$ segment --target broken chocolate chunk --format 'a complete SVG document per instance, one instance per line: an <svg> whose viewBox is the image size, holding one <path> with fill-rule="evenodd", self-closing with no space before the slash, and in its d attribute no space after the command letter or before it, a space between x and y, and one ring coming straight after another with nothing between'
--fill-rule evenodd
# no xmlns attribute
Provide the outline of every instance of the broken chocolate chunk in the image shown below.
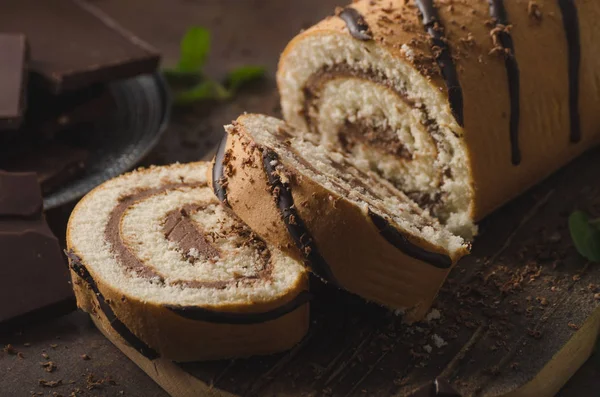
<svg viewBox="0 0 600 397"><path fill-rule="evenodd" d="M23 117L25 105L25 97L27 77L27 44L25 36L21 34L0 34L0 130L14 130L20 127Z"/></svg>
<svg viewBox="0 0 600 397"><path fill-rule="evenodd" d="M39 186L35 188L37 177L32 173L12 174L0 173L0 255L3 259L0 263L0 322L11 320L50 306L64 302L73 295L68 282L69 278L68 271L57 239L52 233L41 211L42 200Z"/></svg>

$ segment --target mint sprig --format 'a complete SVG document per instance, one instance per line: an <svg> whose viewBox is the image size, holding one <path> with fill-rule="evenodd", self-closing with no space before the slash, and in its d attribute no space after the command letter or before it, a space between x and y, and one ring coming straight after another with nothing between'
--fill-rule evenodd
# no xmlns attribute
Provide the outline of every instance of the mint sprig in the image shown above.
<svg viewBox="0 0 600 397"><path fill-rule="evenodd" d="M592 262L600 262L600 219L591 219L584 211L574 211L569 218L569 228L572 240L578 252L587 259Z"/></svg>
<svg viewBox="0 0 600 397"><path fill-rule="evenodd" d="M182 39L180 45L180 58L177 66L177 70L186 73L201 73L202 68L205 64L209 54L211 45L211 36L209 31L202 27L190 27Z"/></svg>
<svg viewBox="0 0 600 397"><path fill-rule="evenodd" d="M265 68L261 66L248 65L237 68L228 73L223 84L206 76L202 71L210 52L211 44L211 33L203 27L190 27L180 42L180 59L175 67L164 69L163 74L170 83L175 94L175 104L182 105L187 105L202 100L215 100L222 101L231 99L244 86L263 77L265 73Z"/></svg>

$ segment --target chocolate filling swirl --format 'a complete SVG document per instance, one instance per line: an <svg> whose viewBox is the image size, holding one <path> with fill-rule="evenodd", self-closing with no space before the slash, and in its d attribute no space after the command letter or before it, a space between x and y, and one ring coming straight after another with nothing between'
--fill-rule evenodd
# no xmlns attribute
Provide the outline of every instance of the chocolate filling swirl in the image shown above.
<svg viewBox="0 0 600 397"><path fill-rule="evenodd" d="M408 95L405 91L399 89L388 79L373 70L358 70L345 63L324 67L310 76L303 88L304 102L301 113L310 131L314 133L318 132L318 122L321 93L326 83L334 79L343 79L350 78L359 79L377 84L391 91L406 104L421 113L421 124L437 147L441 146L444 139L436 120L430 117L425 105L418 106ZM393 155L405 161L410 161L414 159L414 154L401 142L393 128L370 127L365 124L365 120L358 120L354 123L347 122L337 131L340 147L349 153L357 143L366 145L382 154ZM419 192L405 192L423 208L432 210L435 214L436 207L442 203L442 195L433 196ZM442 186L451 175L448 170L440 170L438 178L438 186Z"/></svg>
<svg viewBox="0 0 600 397"><path fill-rule="evenodd" d="M151 279L155 282L165 284L165 277L159 272L146 264L132 252L122 239L121 230L121 221L128 209L137 203L156 195L179 189L205 187L204 183L182 183L165 184L159 187L135 191L131 194L120 198L116 207L111 211L105 230L105 237L120 265L134 272L140 277ZM201 205L187 205L166 214L163 227L165 238L177 245L184 259L192 261L201 258L210 260L223 255L209 240L208 236L192 221L191 215L206 208ZM254 274L235 276L230 280L209 281L189 280L176 280L168 284L194 289L207 288L218 289L233 288L243 284L253 284L260 280L269 280L272 276L273 267L270 251L264 242L256 237L246 225L237 224L229 232L236 233L244 239L243 244L249 245L259 253L259 263ZM220 323L243 324L259 323L280 317L298 308L307 302L308 298L306 294L299 294L289 302L270 311L259 313L240 313L222 312L194 306L165 305L167 308L184 317L204 321ZM72 262L72 266L78 274L82 274L81 268L85 269L81 262ZM86 280L88 284L91 277L86 269ZM73 263L80 263L74 267Z"/></svg>
<svg viewBox="0 0 600 397"><path fill-rule="evenodd" d="M203 206L185 205L183 208L169 212L166 217L163 229L166 238L177 245L187 259L191 261L195 258L210 259L221 257L221 252L209 242L205 234L190 218L191 214L198 212L206 208Z"/></svg>

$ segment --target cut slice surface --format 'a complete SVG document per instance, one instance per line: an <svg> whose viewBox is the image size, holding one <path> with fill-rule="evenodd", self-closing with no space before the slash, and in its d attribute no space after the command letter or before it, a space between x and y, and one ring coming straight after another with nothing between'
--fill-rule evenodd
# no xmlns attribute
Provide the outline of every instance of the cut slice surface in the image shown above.
<svg viewBox="0 0 600 397"><path fill-rule="evenodd" d="M234 324L240 327L276 322L283 317L295 315L301 330L306 328L306 275L303 266L279 250L268 245L218 201L207 182L208 163L153 168L128 174L108 182L93 191L78 204L69 222L67 241L75 277L87 274L104 296L115 295L121 297L114 314L137 334L158 350L184 350L176 341L166 341L166 335L173 336L172 324L151 331L146 327L163 321L147 317L149 307L161 313L165 320L172 318L183 323L190 322L192 327L214 328L217 323L227 328ZM298 332L292 332L292 339L298 341ZM201 359L203 354L192 348L199 356L190 359ZM198 340L196 346L203 346L207 341ZM259 345L256 350L270 350ZM229 349L223 349L225 357ZM242 348L240 355L247 354Z"/></svg>

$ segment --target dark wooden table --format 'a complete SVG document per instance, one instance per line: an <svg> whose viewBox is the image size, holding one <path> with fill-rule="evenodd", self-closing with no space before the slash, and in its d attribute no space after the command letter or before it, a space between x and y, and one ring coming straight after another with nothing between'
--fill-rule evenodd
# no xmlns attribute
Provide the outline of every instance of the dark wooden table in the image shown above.
<svg viewBox="0 0 600 397"><path fill-rule="evenodd" d="M338 0L306 0L295 2L264 0L97 0L93 2L125 26L156 47L164 54L164 64L172 64L177 61L179 40L189 26L198 25L208 27L213 35L212 51L206 68L207 74L221 79L230 68L248 64L258 64L267 66L267 79L241 94L233 101L223 104L202 104L184 111L175 110L171 125L157 148L149 155L143 164L165 164L177 161L188 162L209 156L222 133L222 125L228 123L243 111L278 114L279 110L274 78L279 53L294 34L332 12L334 6L345 2ZM16 330L0 332L0 344L12 344L14 351L0 353L0 396L28 396L34 394L50 396L112 396L167 397L166 393L97 331L87 316L79 311L62 317L48 320ZM595 396L600 394L600 361L593 356L562 390L561 396ZM64 236L65 221L72 207L67 206L47 214L58 236ZM40 386L40 380L62 382L55 387ZM50 362L55 366L43 367L40 363Z"/></svg>

